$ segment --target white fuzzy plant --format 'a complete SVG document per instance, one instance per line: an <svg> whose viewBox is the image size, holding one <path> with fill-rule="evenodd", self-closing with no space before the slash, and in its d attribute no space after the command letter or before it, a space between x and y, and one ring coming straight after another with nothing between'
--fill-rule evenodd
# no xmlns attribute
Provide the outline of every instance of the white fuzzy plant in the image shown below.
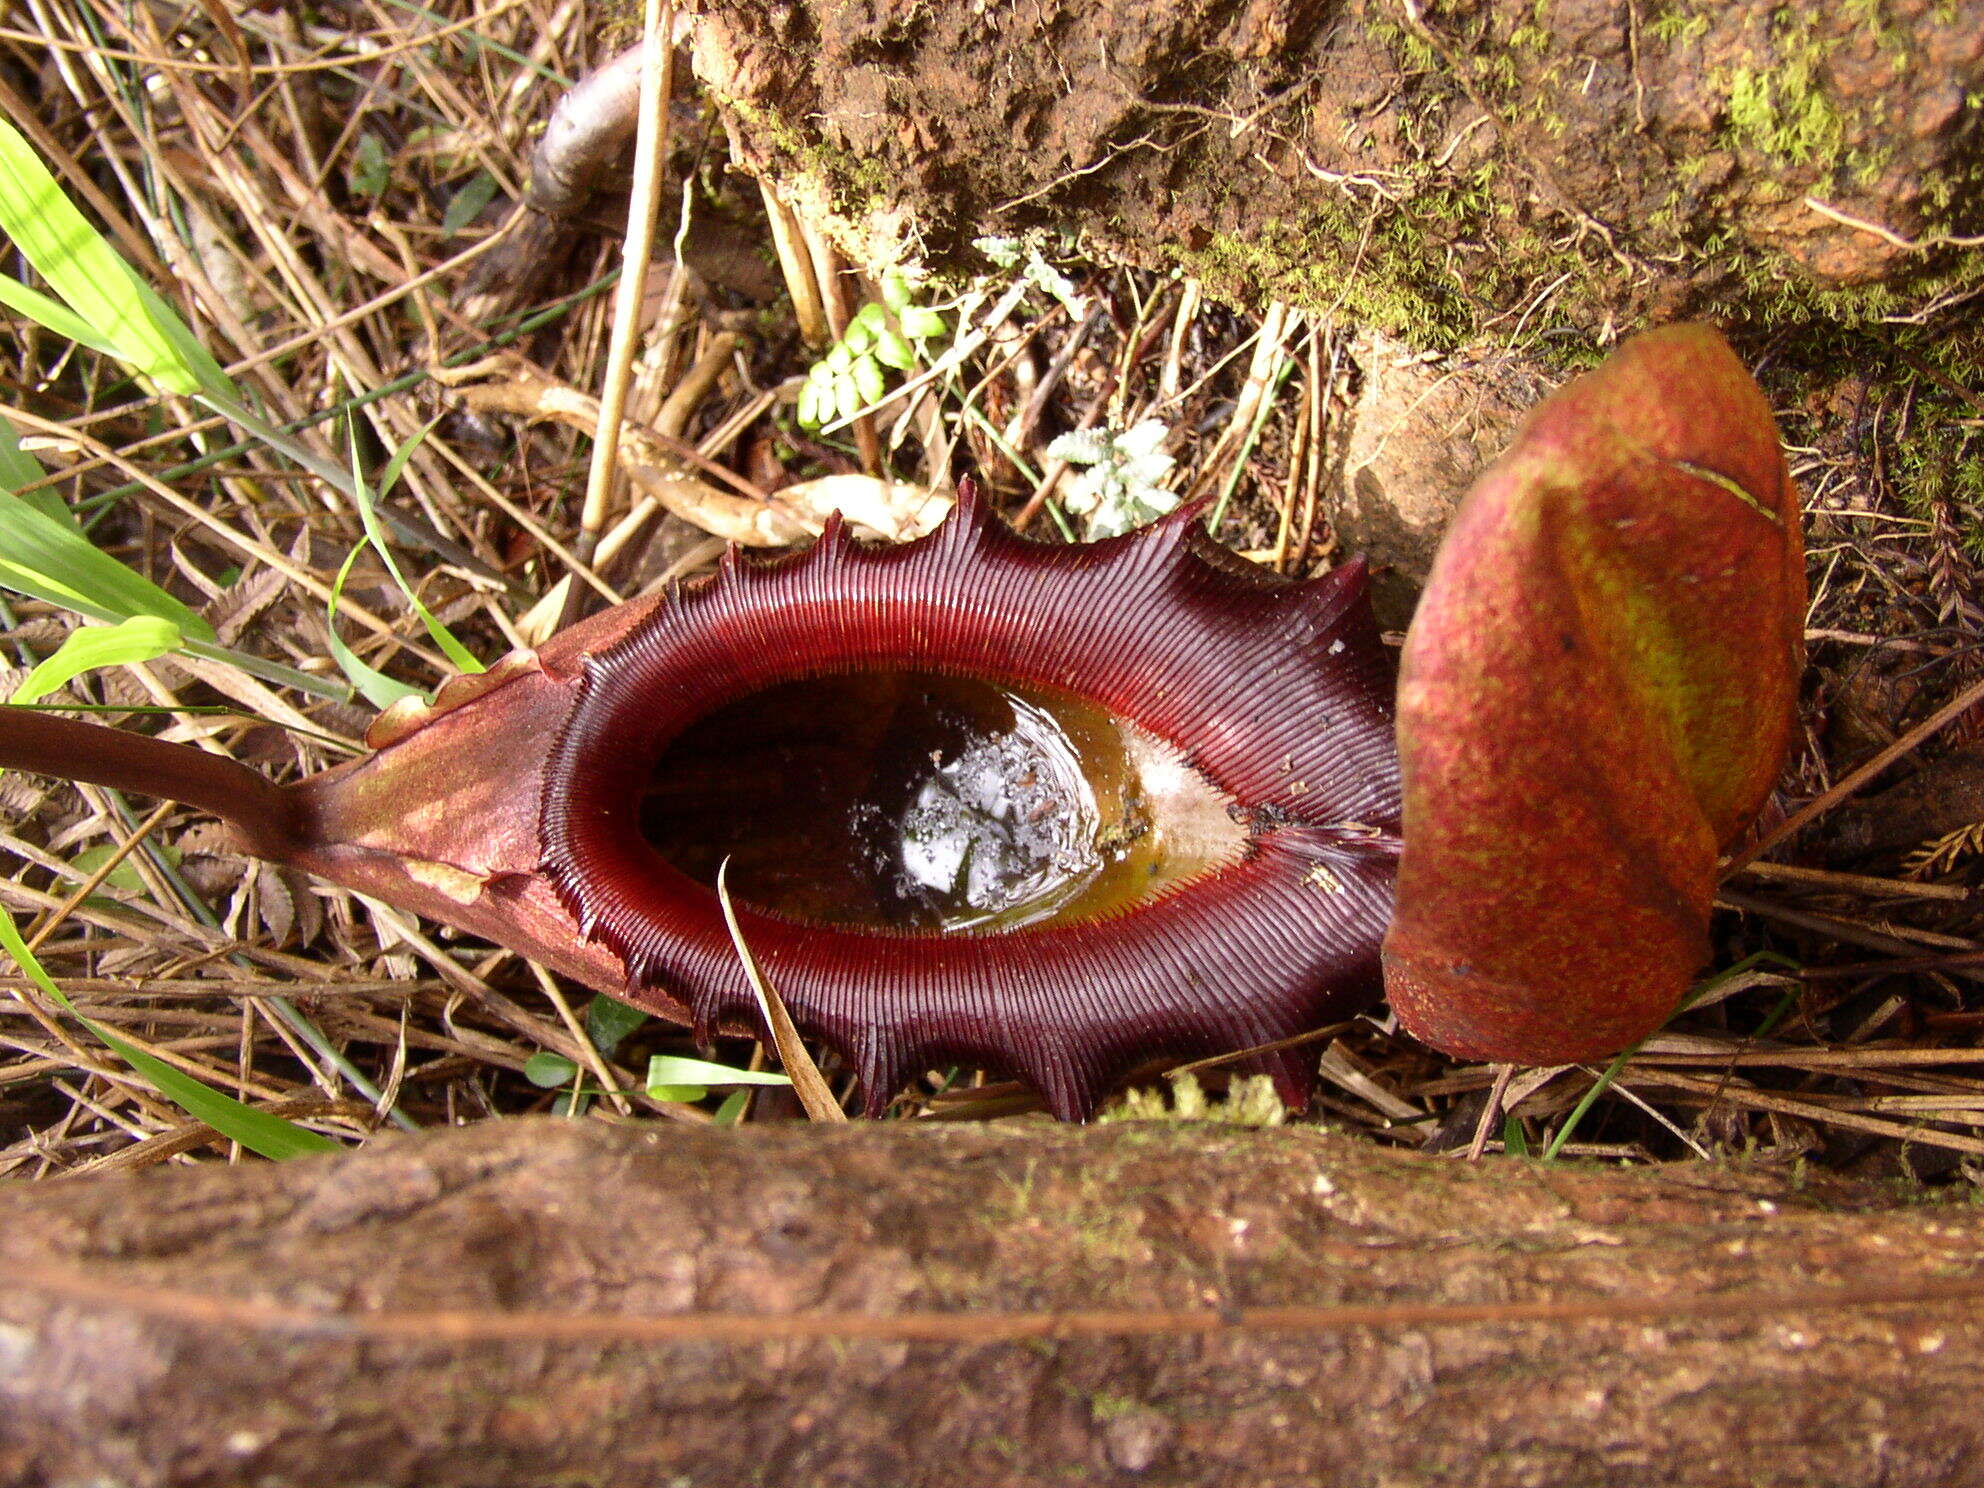
<svg viewBox="0 0 1984 1488"><path fill-rule="evenodd" d="M1047 448L1048 456L1082 468L1069 479L1063 499L1066 508L1083 519L1086 538L1091 541L1121 535L1176 509L1180 497L1164 485L1176 461L1161 448L1169 434L1168 426L1158 419L1145 419L1125 431L1106 428L1079 430L1059 435Z"/></svg>

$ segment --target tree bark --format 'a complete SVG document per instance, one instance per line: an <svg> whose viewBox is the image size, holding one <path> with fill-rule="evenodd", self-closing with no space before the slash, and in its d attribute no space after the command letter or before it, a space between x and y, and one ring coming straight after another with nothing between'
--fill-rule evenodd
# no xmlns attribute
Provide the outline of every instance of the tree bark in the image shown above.
<svg viewBox="0 0 1984 1488"><path fill-rule="evenodd" d="M1534 5L1485 0L1141 0L1136 3L992 5L958 0L698 0L695 69L722 106L743 160L839 221L861 264L904 254L970 260L973 237L1043 228L1081 231L1094 249L1154 267L1180 266L1229 303L1281 299L1436 350L1550 326L1596 333L1686 313L1786 324L1809 316L1867 323L1916 310L1984 275L1984 0L1887 0L1879 6L1557 0Z"/></svg>
<svg viewBox="0 0 1984 1488"><path fill-rule="evenodd" d="M1388 1151L1319 1130L1128 1124L1076 1130L1037 1123L645 1131L530 1120L393 1139L343 1157L13 1188L0 1201L0 1483L339 1484L1036 1484L1048 1481L1368 1485L1816 1484L1842 1488L1978 1482L1984 1455L1974 1384L1984 1360L1984 1222L1976 1208L1766 1169L1464 1163Z"/></svg>

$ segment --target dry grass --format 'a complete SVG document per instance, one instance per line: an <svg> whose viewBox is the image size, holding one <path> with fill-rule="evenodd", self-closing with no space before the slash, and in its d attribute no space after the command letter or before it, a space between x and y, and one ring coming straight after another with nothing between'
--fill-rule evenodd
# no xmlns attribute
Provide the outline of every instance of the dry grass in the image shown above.
<svg viewBox="0 0 1984 1488"><path fill-rule="evenodd" d="M487 659L583 611L707 565L720 502L815 475L868 471L931 487L969 463L1022 527L1057 520L1071 469L1045 452L1055 432L1161 418L1178 432L1173 489L1223 497L1222 538L1287 573L1331 558L1325 512L1354 379L1344 328L1276 307L1255 318L1205 305L1193 286L1059 258L1085 302L1080 318L1047 293L992 291L976 303L958 372L822 436L797 427L791 405L820 335L839 335L871 285L724 167L722 136L678 95L657 257L627 410L698 476L678 502L620 483L584 525L585 441L569 429L464 408L426 369L512 347L564 388L597 392L607 355L616 242L581 236L537 283L485 282L478 259L506 252L532 134L562 86L609 50L566 0L318 7L323 30L229 4L119 18L75 0L31 0L0 35L0 99L129 259L172 296L251 392L341 462L346 415L378 460L440 416L392 500L394 538L428 606ZM35 928L44 962L88 1014L222 1088L340 1137L547 1108L556 1097L522 1073L547 1051L587 1065L593 1118L709 1120L705 1110L647 1100L638 1074L649 1052L689 1052L680 1031L648 1024L603 1061L587 1051L582 994L516 959L228 853L214 828L180 811L145 817L110 791L4 779L0 899ZM1718 942L1724 966L1744 965L1604 1083L1563 1153L1633 1159L1756 1154L1922 1178L1968 1176L1984 1151L1984 1056L1972 1047L1984 937L1974 898L1984 843L1962 822L1927 842L1801 872L1764 865L1734 883ZM97 541L205 611L231 644L330 677L324 594L361 532L355 512L280 461L170 400L147 400L96 361L16 325L6 333L9 402L74 435L43 442L65 498L98 514ZM1843 408L1817 388L1776 383L1814 510L1812 745L1786 795L1811 798L1974 679L1974 573L1962 539L1976 525L1963 486L1882 456L1932 396L1977 426L1964 392L1902 374ZM84 1035L38 1022L27 1001L0 995L0 1175L21 1178L212 1156L211 1133L161 1101ZM1366 1019L1323 1037L1321 1114L1387 1142L1540 1151L1600 1080L1598 1070L1506 1071L1454 1064ZM169 713L166 729L287 777L351 757L367 720L362 708L274 690L221 666L169 659L87 683L90 702ZM381 568L361 558L339 619L372 666L426 688L447 671ZM903 1114L994 1117L1029 1107L1026 1092L998 1085L911 1093ZM58 644L69 617L19 600L0 610L7 661L23 667ZM1903 769L1977 733L1969 712L1904 759ZM126 866L78 899L96 863L137 840ZM140 470L167 482L184 506L130 484Z"/></svg>

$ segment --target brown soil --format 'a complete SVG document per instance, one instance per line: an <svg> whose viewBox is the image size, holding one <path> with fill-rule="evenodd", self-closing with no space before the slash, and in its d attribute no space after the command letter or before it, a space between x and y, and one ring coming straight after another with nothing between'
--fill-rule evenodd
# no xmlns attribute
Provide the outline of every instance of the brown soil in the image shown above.
<svg viewBox="0 0 1984 1488"><path fill-rule="evenodd" d="M695 61L751 167L804 183L842 215L863 263L907 249L955 261L975 235L1041 228L1079 232L1097 254L1189 271L1234 303L1281 298L1428 347L1537 324L1607 336L1644 318L1708 311L1774 323L1815 314L1856 322L1930 303L1940 291L1978 283L1980 259L1946 240L1984 231L1984 6L1973 0L1783 7L1770 0L1646 5L1580 0L1544 5L1161 1L1130 8L705 0L694 36Z"/></svg>

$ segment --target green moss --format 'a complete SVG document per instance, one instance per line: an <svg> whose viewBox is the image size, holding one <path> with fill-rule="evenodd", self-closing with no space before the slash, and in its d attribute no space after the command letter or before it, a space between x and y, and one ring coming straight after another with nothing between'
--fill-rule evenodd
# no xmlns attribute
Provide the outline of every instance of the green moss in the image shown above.
<svg viewBox="0 0 1984 1488"><path fill-rule="evenodd" d="M1923 273L1907 281L1858 286L1823 286L1780 254L1734 241L1732 233L1726 241L1702 244L1702 258L1727 270L1731 286L1710 300L1710 306L1726 317L1764 329L1793 331L1810 324L1854 331L1917 314L1926 307L1984 286L1984 252L1969 250L1950 259L1939 271ZM1972 365L1964 374L1974 386L1983 369Z"/></svg>
<svg viewBox="0 0 1984 1488"><path fill-rule="evenodd" d="M1893 296L1863 289L1822 297L1841 313L1831 316L1801 298L1802 319L1782 311L1769 332L1773 355L1763 374L1767 392L1784 419L1787 444L1836 448L1848 441L1878 440L1887 490L1910 515L1931 520L1975 559L1984 559L1984 439L1978 438L1971 390L1984 385L1984 339L1962 332L1883 322L1875 311ZM1858 416L1869 421L1858 431L1843 429L1839 400L1842 383L1864 388ZM1970 264L1972 287L1984 285L1984 254ZM1815 532L1833 519L1820 514ZM1846 323L1844 315L1859 316L1859 324Z"/></svg>
<svg viewBox="0 0 1984 1488"><path fill-rule="evenodd" d="M1453 297L1408 262L1394 262L1394 256L1407 259L1413 250L1411 229L1391 228L1375 254L1352 210L1341 204L1324 200L1304 221L1271 220L1250 237L1219 232L1200 250L1170 244L1165 251L1187 273L1202 280L1216 296L1241 303L1280 299L1310 310L1339 309L1345 320L1370 324L1398 335L1414 327L1434 339L1451 343L1465 336L1473 317Z"/></svg>
<svg viewBox="0 0 1984 1488"><path fill-rule="evenodd" d="M1111 1421L1144 1411L1148 1407L1134 1398L1102 1389L1091 1395L1088 1402L1092 1419L1099 1422Z"/></svg>
<svg viewBox="0 0 1984 1488"><path fill-rule="evenodd" d="M1595 240L1568 247L1518 219L1492 193L1492 166L1459 177L1431 171L1400 201L1321 201L1300 219L1272 219L1247 236L1220 232L1196 250L1172 243L1158 249L1169 262L1202 281L1213 296L1242 305L1278 300L1351 324L1365 325L1428 349L1443 350L1466 344L1509 307L1537 301L1526 330L1583 323L1612 290L1618 267Z"/></svg>
<svg viewBox="0 0 1984 1488"><path fill-rule="evenodd" d="M801 172L812 175L832 192L834 210L849 217L859 217L888 197L892 171L884 161L843 150L799 132L777 114L761 109L748 100L727 96L721 101Z"/></svg>
<svg viewBox="0 0 1984 1488"><path fill-rule="evenodd" d="M1367 34L1385 46L1402 65L1403 71L1434 72L1441 64L1436 50L1416 31L1382 20L1367 21Z"/></svg>
<svg viewBox="0 0 1984 1488"><path fill-rule="evenodd" d="M1846 9L1862 29L1872 34L1880 47L1896 60L1905 60L1910 52L1906 33L1894 24L1887 12L1885 0L1846 0ZM1949 24L1952 18L1942 19L1942 24Z"/></svg>
<svg viewBox="0 0 1984 1488"><path fill-rule="evenodd" d="M1760 152L1776 163L1818 169L1819 180L1851 180L1864 184L1874 182L1890 161L1891 150L1855 143L1872 137L1884 105L1875 100L1854 113L1844 112L1825 84L1826 43L1815 35L1801 11L1789 8L1779 11L1772 21L1770 55L1752 60L1710 80L1725 97L1723 135L1728 146ZM1884 24L1878 0L1849 0L1881 41L1906 66L1906 42Z"/></svg>
<svg viewBox="0 0 1984 1488"><path fill-rule="evenodd" d="M1811 59L1799 57L1771 74L1739 66L1728 82L1726 121L1735 137L1775 157L1801 164L1838 155L1844 129L1840 116L1825 93L1814 82Z"/></svg>
<svg viewBox="0 0 1984 1488"><path fill-rule="evenodd" d="M1346 322L1366 324L1400 336L1412 335L1429 346L1452 346L1464 341L1474 325L1474 315L1452 290L1429 280L1422 269L1392 257L1410 258L1413 234L1409 228L1398 230L1379 255L1360 254L1360 230L1353 218L1326 205L1303 222L1270 221L1251 237L1219 232L1200 250L1166 244L1159 251L1190 276L1200 279L1217 299L1252 305L1277 298L1311 311L1334 312Z"/></svg>
<svg viewBox="0 0 1984 1488"><path fill-rule="evenodd" d="M1708 30L1710 19L1706 13L1691 11L1685 8L1677 8L1660 13L1649 21L1646 31L1656 40L1669 46L1697 42Z"/></svg>
<svg viewBox="0 0 1984 1488"><path fill-rule="evenodd" d="M1188 1074L1170 1081L1168 1093L1155 1087L1138 1087L1125 1091L1119 1101L1101 1115L1101 1122L1134 1121L1210 1122L1252 1127L1280 1126L1287 1113L1268 1076L1252 1076L1232 1080L1224 1101L1211 1101L1195 1076Z"/></svg>

